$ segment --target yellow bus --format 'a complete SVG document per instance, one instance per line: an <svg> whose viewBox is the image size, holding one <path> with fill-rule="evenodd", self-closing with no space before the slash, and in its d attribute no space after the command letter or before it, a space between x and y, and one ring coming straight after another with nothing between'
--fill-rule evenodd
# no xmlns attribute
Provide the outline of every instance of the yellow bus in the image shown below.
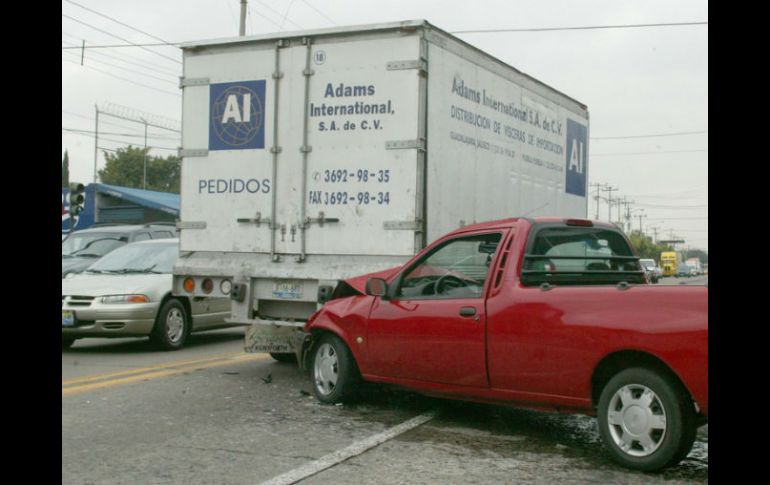
<svg viewBox="0 0 770 485"><path fill-rule="evenodd" d="M663 276L675 276L677 269L677 253L673 251L668 252L662 252L660 256L660 264L662 271Z"/></svg>

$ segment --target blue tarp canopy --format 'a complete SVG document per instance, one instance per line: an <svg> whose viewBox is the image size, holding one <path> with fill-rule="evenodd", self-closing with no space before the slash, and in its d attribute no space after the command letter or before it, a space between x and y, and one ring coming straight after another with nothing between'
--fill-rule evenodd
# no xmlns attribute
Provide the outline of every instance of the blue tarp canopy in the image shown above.
<svg viewBox="0 0 770 485"><path fill-rule="evenodd" d="M146 207L162 211L178 217L180 212L180 195L171 193L146 190L94 183L97 192L121 199Z"/></svg>

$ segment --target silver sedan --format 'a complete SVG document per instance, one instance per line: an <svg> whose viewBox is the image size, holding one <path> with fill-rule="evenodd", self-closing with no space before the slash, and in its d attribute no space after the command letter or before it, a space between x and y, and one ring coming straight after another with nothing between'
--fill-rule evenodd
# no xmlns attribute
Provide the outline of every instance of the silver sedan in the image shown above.
<svg viewBox="0 0 770 485"><path fill-rule="evenodd" d="M88 337L115 337L148 336L157 347L167 350L175 350L183 347L191 331L207 330L229 326L224 320L230 313L230 303L228 298L196 298L176 297L172 295L172 271L174 263L178 257L178 239L163 239L138 242L126 245L109 253L94 263L83 273L72 275L62 279L62 348L69 348L76 339Z"/></svg>

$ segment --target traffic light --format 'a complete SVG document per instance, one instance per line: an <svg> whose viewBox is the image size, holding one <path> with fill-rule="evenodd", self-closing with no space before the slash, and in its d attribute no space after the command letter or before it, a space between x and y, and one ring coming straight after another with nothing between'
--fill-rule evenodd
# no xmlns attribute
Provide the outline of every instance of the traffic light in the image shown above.
<svg viewBox="0 0 770 485"><path fill-rule="evenodd" d="M69 183L69 212L72 218L78 216L82 211L84 207L85 198L84 194L85 186L81 183Z"/></svg>

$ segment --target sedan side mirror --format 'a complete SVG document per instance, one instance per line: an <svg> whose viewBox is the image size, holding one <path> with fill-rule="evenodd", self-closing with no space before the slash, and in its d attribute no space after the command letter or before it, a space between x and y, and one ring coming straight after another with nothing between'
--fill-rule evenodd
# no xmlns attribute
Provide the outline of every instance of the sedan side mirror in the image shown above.
<svg viewBox="0 0 770 485"><path fill-rule="evenodd" d="M365 291L367 295L374 296L378 296L387 299L388 286L385 280L381 278L372 277L368 279L365 287Z"/></svg>

